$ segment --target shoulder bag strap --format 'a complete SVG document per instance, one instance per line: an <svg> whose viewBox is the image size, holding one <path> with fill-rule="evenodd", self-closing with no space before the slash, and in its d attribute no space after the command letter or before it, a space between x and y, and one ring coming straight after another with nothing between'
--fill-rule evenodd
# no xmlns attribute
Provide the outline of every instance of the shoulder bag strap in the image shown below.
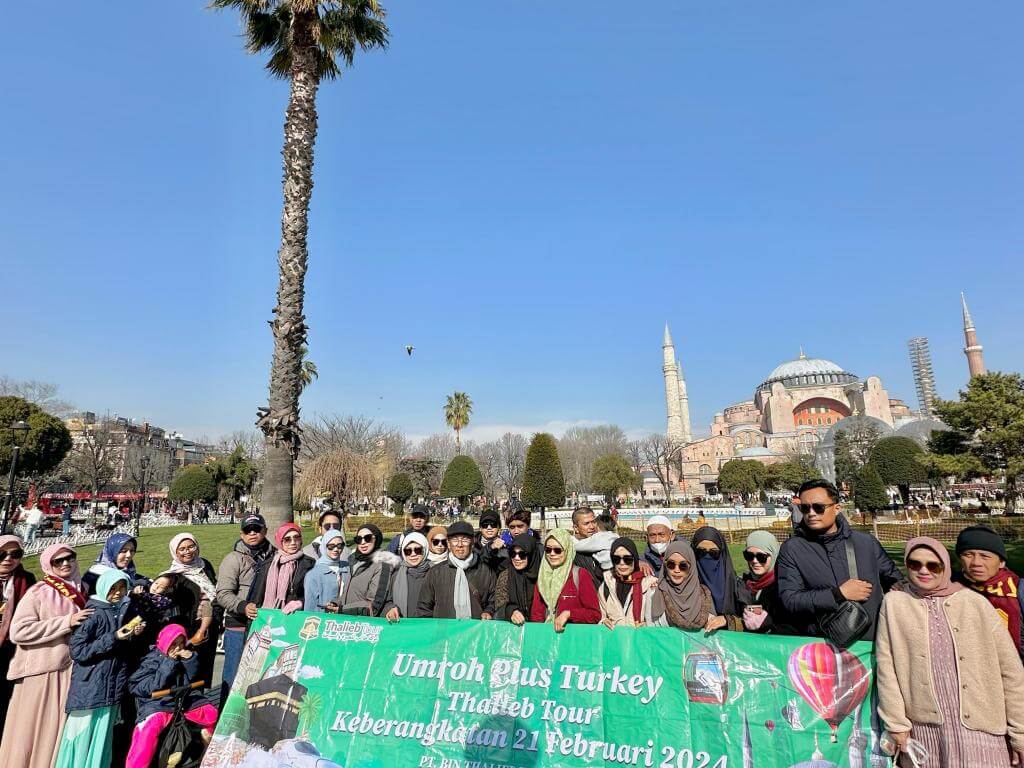
<svg viewBox="0 0 1024 768"><path fill-rule="evenodd" d="M849 571L850 579L859 579L853 542L852 537L845 539L845 548Z"/></svg>

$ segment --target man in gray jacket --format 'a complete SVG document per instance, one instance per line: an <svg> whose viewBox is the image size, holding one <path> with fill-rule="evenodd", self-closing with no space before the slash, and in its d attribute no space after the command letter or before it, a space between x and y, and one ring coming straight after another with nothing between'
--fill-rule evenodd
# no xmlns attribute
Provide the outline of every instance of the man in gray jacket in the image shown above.
<svg viewBox="0 0 1024 768"><path fill-rule="evenodd" d="M266 536L267 529L264 517L254 514L245 516L241 523L241 536L232 549L224 558L219 568L216 586L216 601L224 611L225 630L223 636L224 658L223 679L220 702L222 707L229 692L238 667L243 648L247 621L256 618L257 605L247 602L247 596L258 566L274 553L274 548Z"/></svg>

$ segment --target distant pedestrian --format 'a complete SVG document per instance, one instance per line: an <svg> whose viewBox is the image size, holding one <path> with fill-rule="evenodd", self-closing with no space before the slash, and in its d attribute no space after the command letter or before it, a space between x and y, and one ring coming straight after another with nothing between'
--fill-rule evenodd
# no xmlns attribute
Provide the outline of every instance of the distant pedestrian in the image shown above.
<svg viewBox="0 0 1024 768"><path fill-rule="evenodd" d="M28 544L34 542L44 519L44 514L37 504L33 503L32 507L23 511L24 518L27 528L25 540Z"/></svg>
<svg viewBox="0 0 1024 768"><path fill-rule="evenodd" d="M69 536L71 532L72 516L72 510L70 504L64 504L62 508L62 513L61 517L62 521L62 536Z"/></svg>

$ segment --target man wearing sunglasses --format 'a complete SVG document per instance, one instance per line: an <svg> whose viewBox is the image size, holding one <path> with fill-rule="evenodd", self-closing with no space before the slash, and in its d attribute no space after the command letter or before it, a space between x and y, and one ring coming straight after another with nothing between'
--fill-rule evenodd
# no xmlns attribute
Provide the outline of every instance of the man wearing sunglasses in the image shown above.
<svg viewBox="0 0 1024 768"><path fill-rule="evenodd" d="M415 504L412 509L409 515L409 525L401 536L394 536L391 540L388 546L388 551L396 555L400 555L402 546L405 536L411 533L419 533L425 536L428 532L429 512L429 508L424 505L419 504Z"/></svg>
<svg viewBox="0 0 1024 768"><path fill-rule="evenodd" d="M486 509L481 513L479 524L480 529L476 536L475 550L480 558L481 564L490 569L496 578L508 565L509 561L508 552L505 539L501 535L501 519L499 513L492 509Z"/></svg>
<svg viewBox="0 0 1024 768"><path fill-rule="evenodd" d="M794 533L780 548L776 570L780 599L798 633L809 636L823 636L819 623L832 614L846 601L856 601L862 605L870 620L870 625L862 639L872 640L884 592L903 580L902 575L876 539L868 533L854 531L841 513L840 496L835 486L826 480L815 480L804 483L799 490L801 520ZM855 560L857 578L851 578L850 556ZM848 554L847 541L852 545L852 552Z"/></svg>
<svg viewBox="0 0 1024 768"><path fill-rule="evenodd" d="M321 548L322 539L325 534L332 530L342 530L342 518L341 514L335 511L328 509L321 513L318 520L318 532L316 537L307 545L302 550L303 554L311 557L314 561L320 558L322 553ZM342 558L347 561L350 552L346 552Z"/></svg>
<svg viewBox="0 0 1024 768"><path fill-rule="evenodd" d="M266 536L267 530L264 518L256 513L244 517L241 523L241 535L230 552L225 556L218 570L216 589L216 601L224 611L224 632L223 636L224 658L223 681L221 691L221 703L225 702L238 667L243 647L247 622L255 618L258 607L246 600L258 567L269 557L273 556L275 549Z"/></svg>

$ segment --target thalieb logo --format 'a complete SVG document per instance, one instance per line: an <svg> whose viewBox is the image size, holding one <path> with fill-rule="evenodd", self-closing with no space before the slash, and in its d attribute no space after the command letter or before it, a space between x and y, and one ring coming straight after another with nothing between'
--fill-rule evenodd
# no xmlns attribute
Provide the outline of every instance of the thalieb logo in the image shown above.
<svg viewBox="0 0 1024 768"><path fill-rule="evenodd" d="M318 637L321 623L321 619L316 616L309 616L305 621L299 633L300 638L307 641Z"/></svg>

